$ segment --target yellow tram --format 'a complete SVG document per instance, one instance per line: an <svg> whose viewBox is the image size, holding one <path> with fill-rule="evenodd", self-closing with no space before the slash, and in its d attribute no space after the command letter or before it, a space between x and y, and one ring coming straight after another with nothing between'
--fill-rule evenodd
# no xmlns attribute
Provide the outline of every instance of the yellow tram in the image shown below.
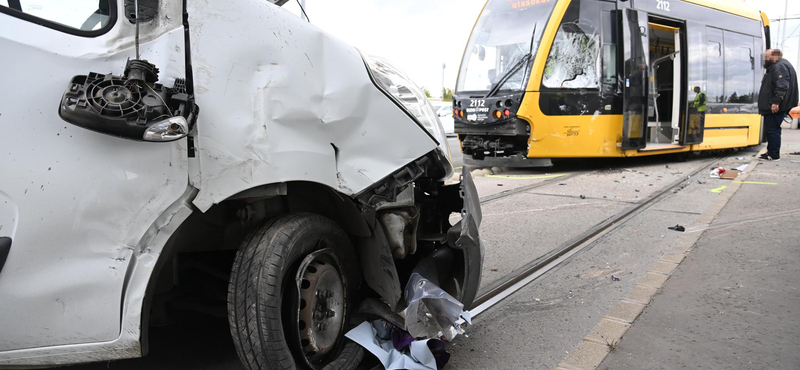
<svg viewBox="0 0 800 370"><path fill-rule="evenodd" d="M689 152L750 146L761 142L762 127L757 108L757 94L763 72L763 53L769 46L769 21L765 15L739 2L720 0L488 0L474 27L463 56L453 100L454 122L466 163L475 166L549 166L555 158L624 157Z"/></svg>

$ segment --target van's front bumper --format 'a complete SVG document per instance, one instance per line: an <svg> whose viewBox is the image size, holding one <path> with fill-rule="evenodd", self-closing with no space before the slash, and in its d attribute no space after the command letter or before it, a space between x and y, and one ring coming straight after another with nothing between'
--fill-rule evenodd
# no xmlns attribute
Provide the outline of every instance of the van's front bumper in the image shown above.
<svg viewBox="0 0 800 370"><path fill-rule="evenodd" d="M484 253L484 249L479 236L479 228L482 217L479 198L476 187L469 170L464 166L461 176L461 183L449 186L458 186L459 200L462 204L461 211L461 220L449 229L447 234L448 244L462 254L464 263L463 270L462 284L463 290L460 299L465 307L469 307L476 297L480 284Z"/></svg>

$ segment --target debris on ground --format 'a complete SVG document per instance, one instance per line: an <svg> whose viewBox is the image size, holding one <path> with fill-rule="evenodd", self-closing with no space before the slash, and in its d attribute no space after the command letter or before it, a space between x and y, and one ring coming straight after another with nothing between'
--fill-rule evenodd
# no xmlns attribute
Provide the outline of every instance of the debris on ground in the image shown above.
<svg viewBox="0 0 800 370"><path fill-rule="evenodd" d="M618 276L612 275L611 276L611 280L614 281L620 281L620 278L616 277Z"/></svg>
<svg viewBox="0 0 800 370"><path fill-rule="evenodd" d="M498 183L497 186L505 186L502 184Z"/></svg>
<svg viewBox="0 0 800 370"><path fill-rule="evenodd" d="M444 343L437 339L415 340L407 333L382 320L376 320L371 323L366 321L344 335L363 347L377 358L386 370L404 369L413 370L435 370L440 368L438 362L446 363L450 355L444 349Z"/></svg>
<svg viewBox="0 0 800 370"><path fill-rule="evenodd" d="M706 183L706 182L698 180L698 182L697 180L698 184L702 184L701 185Z"/></svg>
<svg viewBox="0 0 800 370"><path fill-rule="evenodd" d="M566 298L569 299L575 298L574 297L574 295L572 291L570 289L569 293Z"/></svg>
<svg viewBox="0 0 800 370"><path fill-rule="evenodd" d="M715 167L717 168L713 168L710 173L710 177L715 178L720 178L720 175L725 173L726 171L724 168L720 167Z"/></svg>
<svg viewBox="0 0 800 370"><path fill-rule="evenodd" d="M686 231L685 230L685 227L681 225L677 224L676 226L668 227L668 229L677 231L682 232Z"/></svg>
<svg viewBox="0 0 800 370"><path fill-rule="evenodd" d="M460 324L465 323L471 324L471 315L463 310L463 304L432 282L417 272L413 272L410 277L406 286L405 295L408 305L404 311L404 328L400 322L381 319L363 322L344 335L377 357L386 370L402 369L415 370L433 370L442 369L449 360L450 354L446 352L444 341L451 341L457 335L465 333Z"/></svg>
<svg viewBox="0 0 800 370"><path fill-rule="evenodd" d="M718 176L722 179L731 180L732 180L736 178L739 175L740 171L733 169L734 170L729 170L725 171Z"/></svg>
<svg viewBox="0 0 800 370"><path fill-rule="evenodd" d="M581 198L579 199L585 199L587 198L583 195L578 196Z"/></svg>
<svg viewBox="0 0 800 370"><path fill-rule="evenodd" d="M735 159L740 160L746 160L746 158L744 157L738 157Z"/></svg>
<svg viewBox="0 0 800 370"><path fill-rule="evenodd" d="M791 152L793 153L788 153L791 155L800 155L800 152Z"/></svg>
<svg viewBox="0 0 800 370"><path fill-rule="evenodd" d="M495 272L499 270L496 268L491 268L491 271Z"/></svg>
<svg viewBox="0 0 800 370"><path fill-rule="evenodd" d="M734 168L734 170L736 170L740 172L743 172L749 165L750 164L745 164Z"/></svg>
<svg viewBox="0 0 800 370"><path fill-rule="evenodd" d="M567 185L566 183L560 183L558 184L562 186Z"/></svg>
<svg viewBox="0 0 800 370"><path fill-rule="evenodd" d="M469 314L463 311L463 304L439 287L417 273L412 273L407 285L405 295L409 305L405 310L406 328L411 335L416 338L443 338L450 342L456 335L465 333L458 322L462 317L469 323Z"/></svg>

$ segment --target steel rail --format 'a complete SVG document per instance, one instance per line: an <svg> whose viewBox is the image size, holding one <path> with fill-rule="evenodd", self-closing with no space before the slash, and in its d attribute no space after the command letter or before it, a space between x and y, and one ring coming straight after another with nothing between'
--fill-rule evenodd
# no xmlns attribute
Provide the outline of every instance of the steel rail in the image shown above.
<svg viewBox="0 0 800 370"><path fill-rule="evenodd" d="M502 192L486 196L479 199L481 204L485 204L490 202L496 200L520 193L553 183L557 180L560 182L571 178L591 172L592 171L579 171L561 176L548 178L541 182L536 183L510 189Z"/></svg>
<svg viewBox="0 0 800 370"><path fill-rule="evenodd" d="M654 204L675 189L689 180L696 175L724 157L722 156L706 161L680 180L675 181L660 189L648 197L628 207L574 238L566 242L557 248L509 274L481 290L470 308L472 317L477 316L517 291L567 260L572 256L625 223L637 214ZM528 186L497 194L503 197L544 185L544 183L537 183L538 186ZM575 176L582 173L576 173L571 176L567 176L556 178L562 180ZM500 197L488 199L490 201ZM480 203L484 203L483 198Z"/></svg>

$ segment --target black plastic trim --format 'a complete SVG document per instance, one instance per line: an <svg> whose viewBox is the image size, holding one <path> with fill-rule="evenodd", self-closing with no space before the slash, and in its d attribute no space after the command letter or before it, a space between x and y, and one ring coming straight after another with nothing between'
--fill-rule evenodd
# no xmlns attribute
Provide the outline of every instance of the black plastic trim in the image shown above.
<svg viewBox="0 0 800 370"><path fill-rule="evenodd" d="M38 25L69 34L82 37L96 37L104 34L111 30L116 23L118 18L116 1L112 0L109 0L109 20L107 24L98 30L87 31L78 29L55 22L41 18L4 6L0 6L0 12L17 18L25 20Z"/></svg>
<svg viewBox="0 0 800 370"><path fill-rule="evenodd" d="M8 254L9 254L12 243L12 239L9 237L0 237L0 272L2 272L3 267L7 259Z"/></svg>
<svg viewBox="0 0 800 370"><path fill-rule="evenodd" d="M751 127L749 126L732 126L728 127L704 127L704 130L720 130L739 129L748 129Z"/></svg>

